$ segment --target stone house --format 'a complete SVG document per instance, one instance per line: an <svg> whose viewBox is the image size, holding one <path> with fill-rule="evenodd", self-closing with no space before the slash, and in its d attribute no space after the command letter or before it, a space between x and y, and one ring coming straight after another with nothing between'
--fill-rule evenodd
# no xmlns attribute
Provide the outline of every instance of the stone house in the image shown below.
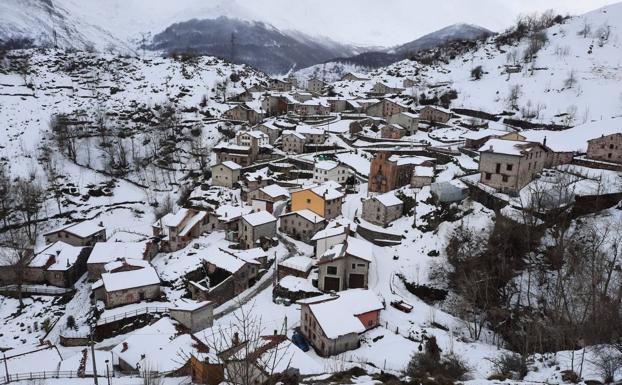
<svg viewBox="0 0 622 385"><path fill-rule="evenodd" d="M29 283L36 284L47 284L58 287L69 288L73 288L74 284L79 280L86 271L86 262L91 251L90 247L77 247L58 240L57 242L47 246L33 257L28 264L24 276L24 280Z"/></svg>
<svg viewBox="0 0 622 385"><path fill-rule="evenodd" d="M262 240L266 240L274 238L276 235L276 222L277 220L273 215L266 211L260 211L255 213L249 214L242 217L242 221L240 227L239 240L241 248L248 249L257 247Z"/></svg>
<svg viewBox="0 0 622 385"><path fill-rule="evenodd" d="M337 244L341 244L345 241L349 234L349 228L345 226L337 225L339 226L327 228L316 233L311 239L311 241L314 247L314 252L315 258L320 258L328 249Z"/></svg>
<svg viewBox="0 0 622 385"><path fill-rule="evenodd" d="M381 134L381 138L390 139L400 139L407 134L406 129L398 124L389 124L382 126L380 130Z"/></svg>
<svg viewBox="0 0 622 385"><path fill-rule="evenodd" d="M102 222L97 223L97 224L91 221L84 221L74 224L70 224L55 230L50 231L44 234L46 244L50 244L58 241L62 241L68 244L79 247L82 246L92 246L97 242L102 242L106 240L106 230Z"/></svg>
<svg viewBox="0 0 622 385"><path fill-rule="evenodd" d="M419 166L415 166L411 181L411 187L418 188L422 188L422 187L431 185L434 179L434 168L432 167Z"/></svg>
<svg viewBox="0 0 622 385"><path fill-rule="evenodd" d="M327 85L327 83L320 79L316 78L312 78L307 81L307 91L308 91L315 94L322 94L324 89Z"/></svg>
<svg viewBox="0 0 622 385"><path fill-rule="evenodd" d="M409 110L409 107L401 103L388 99L384 99L366 108L366 114L373 117L380 117L386 119L390 118L392 116Z"/></svg>
<svg viewBox="0 0 622 385"><path fill-rule="evenodd" d="M403 88L393 87L392 87L385 83L381 82L376 82L378 83L375 83L371 90L369 94L372 95L377 95L379 96L389 94L400 94L403 90Z"/></svg>
<svg viewBox="0 0 622 385"><path fill-rule="evenodd" d="M272 122L265 122L254 128L257 130L262 132L268 136L268 143L273 145L278 138L279 137L282 130Z"/></svg>
<svg viewBox="0 0 622 385"><path fill-rule="evenodd" d="M241 104L236 105L223 113L223 117L228 120L238 122L247 122L252 125L260 123L265 117L265 113L259 108L253 108L250 106L251 102L239 103Z"/></svg>
<svg viewBox="0 0 622 385"><path fill-rule="evenodd" d="M618 163L622 163L622 133L615 133L608 135L604 135L598 138L588 140L587 158L601 161Z"/></svg>
<svg viewBox="0 0 622 385"><path fill-rule="evenodd" d="M403 112L393 115L389 119L389 124L397 124L405 129L408 135L413 135L417 133L418 129L419 119L419 115L409 112Z"/></svg>
<svg viewBox="0 0 622 385"><path fill-rule="evenodd" d="M269 80L269 89L273 91L282 92L287 92L292 90L293 89L293 85L291 81L283 81L285 80L277 79L274 78Z"/></svg>
<svg viewBox="0 0 622 385"><path fill-rule="evenodd" d="M106 308L112 308L129 304L141 302L147 300L153 300L159 298L160 294L160 280L157 273L153 267L150 266L142 269L126 271L114 273L103 273L100 280L96 281L92 286L95 300L102 300L105 304Z"/></svg>
<svg viewBox="0 0 622 385"><path fill-rule="evenodd" d="M312 344L318 354L325 357L342 353L360 347L359 335L375 327L380 324L379 315L384 306L375 294L371 291L359 289L354 289L337 293L308 298L297 301L301 306L300 329L305 338Z"/></svg>
<svg viewBox="0 0 622 385"><path fill-rule="evenodd" d="M550 150L539 143L533 142L520 141L497 139L491 139L484 144L479 150L480 154L479 169L481 176L480 182L499 191L511 194L516 194L525 186L533 180L534 176L547 166Z"/></svg>
<svg viewBox="0 0 622 385"><path fill-rule="evenodd" d="M313 259L306 256L294 256L289 258L288 258L278 264L278 279L280 280L286 276L292 276L302 278L307 278L309 275L315 263Z"/></svg>
<svg viewBox="0 0 622 385"><path fill-rule="evenodd" d="M182 301L177 303L175 307L170 308L169 312L170 316L188 329L191 333L195 333L210 327L213 325L213 311L216 305L214 302L206 301L195 302L193 301Z"/></svg>
<svg viewBox="0 0 622 385"><path fill-rule="evenodd" d="M250 147L253 154L257 154L260 147L269 145L269 139L268 135L259 130L252 130L250 131L238 131L236 134L236 142L238 145Z"/></svg>
<svg viewBox="0 0 622 385"><path fill-rule="evenodd" d="M330 181L336 182L340 184L345 184L347 180L350 175L350 169L336 161L324 160L326 161L319 161L315 162L314 166L313 179L313 183L322 183Z"/></svg>
<svg viewBox="0 0 622 385"><path fill-rule="evenodd" d="M243 167L247 167L251 165L256 159L257 153L253 154L252 150L250 146L244 146L231 143L227 143L221 142L212 149L217 154L217 160L220 164L226 161L231 161L240 165Z"/></svg>
<svg viewBox="0 0 622 385"><path fill-rule="evenodd" d="M326 116L330 114L331 108L330 104L327 101L314 99L300 102L294 107L294 113L301 117L320 116Z"/></svg>
<svg viewBox="0 0 622 385"><path fill-rule="evenodd" d="M430 122L435 123L447 123L451 119L452 115L451 111L447 109L441 107L428 105L424 107L419 113L420 119Z"/></svg>
<svg viewBox="0 0 622 385"><path fill-rule="evenodd" d="M273 213L275 203L289 199L290 195L289 191L285 188L277 184L272 184L258 189L249 193L248 196L253 207Z"/></svg>
<svg viewBox="0 0 622 385"><path fill-rule="evenodd" d="M313 187L304 189L297 191L291 193L291 211L299 211L307 209L328 220L335 218L341 214L341 207L344 194L330 186L323 185Z"/></svg>
<svg viewBox="0 0 622 385"><path fill-rule="evenodd" d="M304 152L305 142L306 141L305 136L295 131L289 130L283 131L281 143L283 152L290 154L300 154Z"/></svg>
<svg viewBox="0 0 622 385"><path fill-rule="evenodd" d="M352 72L348 72L342 76L340 80L343 81L367 81L371 79L367 76L359 73Z"/></svg>
<svg viewBox="0 0 622 385"><path fill-rule="evenodd" d="M388 226L388 224L401 217L403 213L403 202L392 192L387 193L371 197L363 201L362 210L362 218L368 222L384 227Z"/></svg>
<svg viewBox="0 0 622 385"><path fill-rule="evenodd" d="M225 187L229 188L233 188L234 184L239 182L241 174L242 166L232 161L225 161L215 165L211 167L212 177L212 185Z"/></svg>
<svg viewBox="0 0 622 385"><path fill-rule="evenodd" d="M305 209L298 211L293 211L280 216L280 231L289 235L293 238L308 243L315 234L326 226L326 222L324 218L307 209Z"/></svg>
<svg viewBox="0 0 622 385"><path fill-rule="evenodd" d="M289 94L299 103L302 103L306 101L311 100L315 97L314 96L311 92L295 91Z"/></svg>
<svg viewBox="0 0 622 385"><path fill-rule="evenodd" d="M15 261L20 260L29 260L33 258L34 254L34 250L31 248L17 248L9 246L0 246L0 286L12 284L15 284L19 279L15 264Z"/></svg>
<svg viewBox="0 0 622 385"><path fill-rule="evenodd" d="M190 292L193 300L214 302L217 306L235 297L250 287L256 282L261 264L259 261L240 258L235 254L221 248L218 252L206 254L203 258L203 268L197 271L202 275L196 281L190 280L188 286Z"/></svg>
<svg viewBox="0 0 622 385"><path fill-rule="evenodd" d="M301 125L296 128L296 132L303 135L305 138L305 145L312 144L324 144L327 136L326 132L322 129L313 127L306 125Z"/></svg>
<svg viewBox="0 0 622 385"><path fill-rule="evenodd" d="M210 229L209 223L208 212L183 208L176 213L168 213L152 225L152 230L155 237L161 238L161 249L170 252L176 251L185 247L193 240Z"/></svg>
<svg viewBox="0 0 622 385"><path fill-rule="evenodd" d="M110 262L124 260L136 260L149 261L152 257L156 255L158 251L158 247L156 243L151 241L133 242L100 242L96 243L91 252L86 263L89 280L95 280L100 278L102 273L106 272L105 266Z"/></svg>
<svg viewBox="0 0 622 385"><path fill-rule="evenodd" d="M339 113L343 112L347 110L347 102L345 99L337 97L328 97L326 99L330 105L330 108L331 112L335 112Z"/></svg>
<svg viewBox="0 0 622 385"><path fill-rule="evenodd" d="M335 245L328 249L320 258L317 262L318 270L318 289L325 292L334 291L339 291L356 288L367 288L368 284L368 278L369 266L372 260L372 248L368 242L352 237L347 237L344 243Z"/></svg>
<svg viewBox="0 0 622 385"><path fill-rule="evenodd" d="M420 156L409 156L401 157L392 155L388 152L378 152L375 156L371 163L370 170L368 192L374 192L385 193L410 184L415 166L433 166L434 159Z"/></svg>
<svg viewBox="0 0 622 385"><path fill-rule="evenodd" d="M117 362L118 370L126 374L135 374L150 368L171 377L189 377L196 383L215 385L220 384L224 378L224 366L214 351L203 341L193 334L182 330L185 326L168 317L163 317L157 321L140 329L135 333L131 334L111 350Z"/></svg>

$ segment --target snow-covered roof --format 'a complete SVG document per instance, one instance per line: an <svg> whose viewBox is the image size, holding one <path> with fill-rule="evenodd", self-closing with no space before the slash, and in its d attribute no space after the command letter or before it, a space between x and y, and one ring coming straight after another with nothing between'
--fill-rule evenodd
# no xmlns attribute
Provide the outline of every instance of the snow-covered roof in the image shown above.
<svg viewBox="0 0 622 385"><path fill-rule="evenodd" d="M414 165L420 165L426 162L434 161L436 159L432 158L423 156L403 156L393 155L388 160L392 162L396 162L398 166L401 165L405 165L409 164Z"/></svg>
<svg viewBox="0 0 622 385"><path fill-rule="evenodd" d="M500 154L510 155L515 156L521 156L535 147L539 147L539 143L522 141L499 139L489 139L484 145L480 147L479 152L490 152Z"/></svg>
<svg viewBox="0 0 622 385"><path fill-rule="evenodd" d="M237 170L242 169L242 166L237 163L233 161L224 161L221 163L220 164L226 167L231 170Z"/></svg>
<svg viewBox="0 0 622 385"><path fill-rule="evenodd" d="M319 161L314 164L315 169L325 170L329 171L339 166L338 162L327 160L323 160L325 161Z"/></svg>
<svg viewBox="0 0 622 385"><path fill-rule="evenodd" d="M156 270L150 266L142 269L113 273L103 273L101 277L106 292L111 292L153 285L160 284L160 280Z"/></svg>
<svg viewBox="0 0 622 385"><path fill-rule="evenodd" d="M240 250L233 252L235 256L249 263L255 264L259 264L260 259L264 258L268 258L268 253L259 247L256 248L248 249L244 250Z"/></svg>
<svg viewBox="0 0 622 385"><path fill-rule="evenodd" d="M281 216L297 215L314 224L316 224L324 221L325 220L322 216L318 215L310 210L306 209L302 209L304 210L300 210L287 213Z"/></svg>
<svg viewBox="0 0 622 385"><path fill-rule="evenodd" d="M200 352L197 348L198 341L189 334L179 334L175 321L165 317L150 325L137 330L130 335L126 340L112 349L115 356L121 359L132 367L151 368L160 372L171 372L184 366L191 355L202 361L209 357L210 362L219 362L215 354L204 353L205 349Z"/></svg>
<svg viewBox="0 0 622 385"><path fill-rule="evenodd" d="M106 272L111 272L122 267L127 266L138 268L145 268L150 266L150 263L148 261L137 259L124 259L126 258L114 261L104 264L104 268Z"/></svg>
<svg viewBox="0 0 622 385"><path fill-rule="evenodd" d="M434 167L417 166L414 169L414 174L415 176L432 177L434 176Z"/></svg>
<svg viewBox="0 0 622 385"><path fill-rule="evenodd" d="M76 263L83 249L82 247L76 247L61 241L57 241L39 252L34 257L29 263L29 267L42 268L46 267L47 264L51 262L51 265L47 266L47 270L52 271L65 271L74 266Z"/></svg>
<svg viewBox="0 0 622 385"><path fill-rule="evenodd" d="M194 301L186 299L182 299L175 303L175 306L171 308L171 310L190 311L190 312L215 304L211 301Z"/></svg>
<svg viewBox="0 0 622 385"><path fill-rule="evenodd" d="M296 128L296 132L300 134L307 135L324 135L324 130L322 129L306 125L301 125Z"/></svg>
<svg viewBox="0 0 622 385"><path fill-rule="evenodd" d="M326 184L321 185L317 186L310 189L312 191L316 194L323 197L326 200L332 200L341 198L345 195L331 186Z"/></svg>
<svg viewBox="0 0 622 385"><path fill-rule="evenodd" d="M451 114L452 114L451 110L449 110L449 109L434 105L427 105L423 107L422 110L427 109L433 109L444 113Z"/></svg>
<svg viewBox="0 0 622 385"><path fill-rule="evenodd" d="M510 133L510 132L493 129L481 129L477 131L468 131L467 133L460 135L460 138L465 139L477 140L492 136L496 137L504 135Z"/></svg>
<svg viewBox="0 0 622 385"><path fill-rule="evenodd" d="M248 262L236 256L221 250L216 253L210 253L203 257L204 261L213 265L228 272L233 274L240 270Z"/></svg>
<svg viewBox="0 0 622 385"><path fill-rule="evenodd" d="M161 223L164 227L178 227L189 214L191 212L185 208L181 208L175 213L168 213L159 220L154 223L154 226L159 227Z"/></svg>
<svg viewBox="0 0 622 385"><path fill-rule="evenodd" d="M282 132L282 136L293 136L299 139L303 140L305 139L304 135L295 131L289 130L285 130Z"/></svg>
<svg viewBox="0 0 622 385"><path fill-rule="evenodd" d="M147 248L147 242L98 242L94 246L88 259L87 263L91 264L106 263L119 259L144 259L144 254Z"/></svg>
<svg viewBox="0 0 622 385"><path fill-rule="evenodd" d="M350 255L367 261L372 263L373 255L373 248L371 244L367 241L352 237L348 237L346 240L346 253Z"/></svg>
<svg viewBox="0 0 622 385"><path fill-rule="evenodd" d="M178 235L182 237L186 236L190 231L204 219L208 216L206 211L199 211L194 213L192 214L194 214L186 224L180 231Z"/></svg>
<svg viewBox="0 0 622 385"><path fill-rule="evenodd" d="M259 357L258 361L260 366L264 366L264 370L270 371L274 373L281 373L291 368L297 369L301 375L305 376L324 373L324 365L317 361L308 354L304 352L293 344L290 340L286 339L275 347L267 351Z"/></svg>
<svg viewBox="0 0 622 385"><path fill-rule="evenodd" d="M314 316L328 339L335 339L341 336L353 333L360 333L365 332L366 328L357 316L376 311L382 310L384 307L378 298L372 291L361 289L353 289L342 291L337 294L329 294L297 301L298 304L308 305L311 312Z"/></svg>
<svg viewBox="0 0 622 385"><path fill-rule="evenodd" d="M560 130L556 131L548 130L528 130L522 131L519 133L527 139L525 140L542 143L546 137L546 146L557 152L586 152L589 140L612 134L618 133L622 131L622 118L612 118L588 123L576 126L566 130Z"/></svg>
<svg viewBox="0 0 622 385"><path fill-rule="evenodd" d="M308 272L313 266L315 262L314 260L306 256L293 256L279 263L280 266L286 267L295 270L303 272Z"/></svg>
<svg viewBox="0 0 622 385"><path fill-rule="evenodd" d="M389 207L399 205L403 203L395 194L394 192L389 192L387 193L375 196L374 199L378 200L381 204L387 207Z"/></svg>
<svg viewBox="0 0 622 385"><path fill-rule="evenodd" d="M252 226L257 226L276 221L276 218L271 214L265 210L261 210L261 211L243 216L242 219L248 223Z"/></svg>
<svg viewBox="0 0 622 385"><path fill-rule="evenodd" d="M269 196L273 198L284 196L289 197L290 195L289 191L285 188L277 184L273 184L260 188L260 190Z"/></svg>
<svg viewBox="0 0 622 385"><path fill-rule="evenodd" d="M252 212L253 208L249 206L239 207L241 206L235 206L227 204L228 205L222 205L217 208L215 212L218 217L218 221L229 222L238 219L244 215L248 214Z"/></svg>
<svg viewBox="0 0 622 385"><path fill-rule="evenodd" d="M62 231L68 232L81 238L86 238L95 234L105 229L104 227L99 224L92 221L84 221L74 224L67 225L57 229L48 232L43 235L47 235Z"/></svg>
<svg viewBox="0 0 622 385"><path fill-rule="evenodd" d="M347 230L347 227L343 226L339 226L335 227L327 228L316 233L311 239L313 241L341 235L345 234Z"/></svg>

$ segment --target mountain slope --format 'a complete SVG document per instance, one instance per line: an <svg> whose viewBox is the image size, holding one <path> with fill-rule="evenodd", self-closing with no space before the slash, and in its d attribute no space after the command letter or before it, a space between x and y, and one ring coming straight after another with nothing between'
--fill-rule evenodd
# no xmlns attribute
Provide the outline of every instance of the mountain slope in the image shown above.
<svg viewBox="0 0 622 385"><path fill-rule="evenodd" d="M494 37L470 51L452 58L448 56L445 63L426 65L406 59L371 73L372 81L382 81L398 85L406 78L414 79L417 85L409 92L418 96L425 91L428 97L438 96L450 90L457 91L457 99L452 101L451 106L481 110L495 114L507 111L515 118L546 124L550 123L573 125L622 115L622 76L620 56L622 49L622 2L579 16L570 18L545 30L547 41L531 61L524 59L530 45L530 38L526 37L516 43L497 45ZM364 87L346 82L339 82L334 89L342 95L361 96L370 89L371 85ZM471 71L479 66L483 68L483 77L479 80L472 79ZM583 34L585 25L591 26L591 33ZM513 92L516 96L515 104L511 99ZM505 69L508 65L512 66L510 73Z"/></svg>
<svg viewBox="0 0 622 385"><path fill-rule="evenodd" d="M349 57L339 57L335 62L351 64L364 67L375 68L383 67L407 58L417 53L435 48L451 42L462 41L474 41L480 39L484 39L494 33L482 27L466 24L454 24L423 36L410 42L404 44L390 49L365 52Z"/></svg>
<svg viewBox="0 0 622 385"><path fill-rule="evenodd" d="M400 54L404 54L415 53L431 49L452 41L468 40L469 41L475 40L487 37L493 34L493 32L482 27L468 24L454 24L423 36L411 42L399 46L390 51Z"/></svg>
<svg viewBox="0 0 622 385"><path fill-rule="evenodd" d="M239 63L246 63L268 72L275 73L285 72L294 67L301 68L328 60L334 57L356 52L352 47L329 41L315 39L300 33L283 32L268 24L257 22L252 22L224 17L220 17L216 19L192 20L174 24L155 36L151 48L168 52L192 50L199 53L217 56Z"/></svg>
<svg viewBox="0 0 622 385"><path fill-rule="evenodd" d="M66 7L61 3L51 0L3 0L0 4L0 41L9 39L26 37L34 40L35 44L48 46L57 45L63 48L85 49L92 46L99 49L103 49L107 46L111 45L124 50L129 49L127 44L103 28L89 22L83 18L77 17Z"/></svg>

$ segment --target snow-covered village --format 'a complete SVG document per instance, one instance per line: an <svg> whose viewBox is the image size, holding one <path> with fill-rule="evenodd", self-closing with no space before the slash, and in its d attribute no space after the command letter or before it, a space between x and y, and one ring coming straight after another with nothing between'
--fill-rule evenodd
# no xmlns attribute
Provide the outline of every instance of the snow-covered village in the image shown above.
<svg viewBox="0 0 622 385"><path fill-rule="evenodd" d="M469 385L609 384L622 382L622 4L603 1L520 1L516 0L448 1L446 7L416 1L336 0L335 17L321 16L315 1L245 1L1 0L0 5L0 385L171 385L175 384L244 385L350 384ZM397 14L416 12L421 23ZM374 27L358 19L377 16Z"/></svg>

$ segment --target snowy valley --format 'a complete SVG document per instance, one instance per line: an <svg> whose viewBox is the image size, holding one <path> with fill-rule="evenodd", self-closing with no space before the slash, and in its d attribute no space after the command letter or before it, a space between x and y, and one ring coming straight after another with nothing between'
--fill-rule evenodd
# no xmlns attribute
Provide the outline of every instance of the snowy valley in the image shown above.
<svg viewBox="0 0 622 385"><path fill-rule="evenodd" d="M356 47L328 43L330 54L309 61L312 66L278 75L181 47L153 51L137 40L144 25L134 25L113 36L114 19L96 25L91 16L124 9L64 0L48 10L45 2L7 2L0 18L0 372L0 384L336 384L605 384L622 380L622 63L622 2L572 18L549 13L528 15L502 33L472 36L427 46L377 69L346 58L360 53ZM58 21L82 14L54 48L41 42L8 38L8 30L47 37L44 16ZM164 6L141 21L156 33L188 19L187 12L168 13ZM188 0L199 18L219 11ZM232 2L227 9L233 17L246 17L245 11ZM267 36L292 37L264 24Z"/></svg>

